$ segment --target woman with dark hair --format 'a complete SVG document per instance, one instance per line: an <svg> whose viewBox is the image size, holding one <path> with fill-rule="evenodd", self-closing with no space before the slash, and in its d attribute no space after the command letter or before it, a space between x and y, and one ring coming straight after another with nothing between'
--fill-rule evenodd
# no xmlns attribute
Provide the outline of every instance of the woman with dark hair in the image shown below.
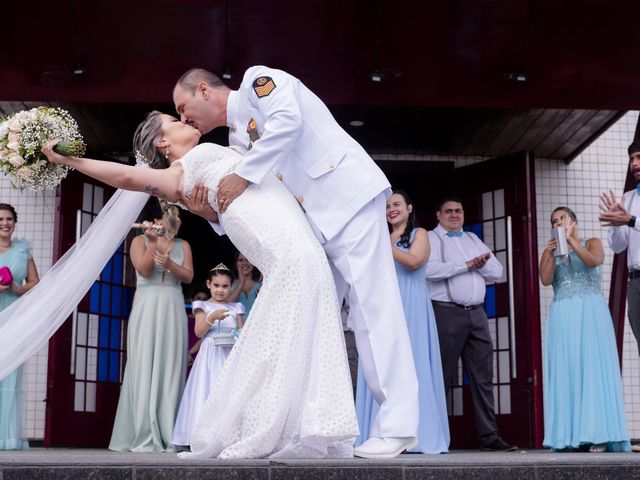
<svg viewBox="0 0 640 480"><path fill-rule="evenodd" d="M335 285L327 258L300 206L274 173L258 184L252 184L221 213L217 214L216 228L225 232L238 249L265 276L262 288L252 308L250 321L245 325L193 427L190 439L191 453L182 455L190 458L323 457L352 457L353 441L358 432ZM61 156L52 151L55 142L49 142L42 150L52 162L67 164L92 177L119 188L146 192L172 202L177 202L191 195L197 182L208 188L208 201L214 211L218 211L217 188L221 178L234 170L242 158L236 150L209 143L198 144L200 134L198 130L168 115L153 111L138 128L134 137L134 146L139 158L153 168L137 168L112 162Z"/></svg>
<svg viewBox="0 0 640 480"><path fill-rule="evenodd" d="M617 451L630 451L630 443L626 423L615 335L609 309L601 290L601 274L599 266L604 262L604 253L601 241L597 237L583 241L578 234L576 214L567 207L558 207L551 214L551 224L554 229L565 228L567 245L558 245L558 239L565 241L561 235L555 235L547 244L540 261L539 272L542 285L553 285L554 297L550 306L546 328L544 368L543 374L545 397L544 411L545 434L543 445L556 451L588 450L592 452Z"/></svg>
<svg viewBox="0 0 640 480"><path fill-rule="evenodd" d="M435 319L425 280L425 271L430 252L430 248L427 231L416 225L414 208L409 196L403 191L395 190L387 202L387 219L398 281L419 383L419 413L418 446L411 452L435 454L447 452L450 439L438 335ZM361 367L358 372L358 384L356 392L356 406L361 434L356 443L360 444L368 439L379 407L366 384Z"/></svg>
<svg viewBox="0 0 640 480"><path fill-rule="evenodd" d="M176 237L180 224L178 208L152 198L139 219L162 227L165 232L150 227L132 240L130 251L131 260L136 272L136 289L127 329L127 360L109 449L119 451L172 451L176 448L171 444L173 426L185 382L187 362L187 320L181 283L190 284L194 275L191 249L187 242Z"/></svg>
<svg viewBox="0 0 640 480"><path fill-rule="evenodd" d="M232 286L232 290L228 301L233 302L241 302L245 309L245 319L247 318L259 292L261 285L261 275L258 269L251 264L241 252L237 252L235 259L233 270L233 274L234 280Z"/></svg>
<svg viewBox="0 0 640 480"><path fill-rule="evenodd" d="M36 285L39 281L39 277L29 244L26 240L12 238L17 221L17 213L13 206L5 203L0 203L0 311L4 309ZM22 365L0 381L0 450L20 450L29 446L22 432Z"/></svg>

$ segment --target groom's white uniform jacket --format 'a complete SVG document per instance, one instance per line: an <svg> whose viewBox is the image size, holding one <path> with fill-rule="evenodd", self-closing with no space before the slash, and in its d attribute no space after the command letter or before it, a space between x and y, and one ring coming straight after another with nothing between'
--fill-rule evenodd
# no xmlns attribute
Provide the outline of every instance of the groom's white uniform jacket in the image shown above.
<svg viewBox="0 0 640 480"><path fill-rule="evenodd" d="M283 181L327 240L335 236L365 204L390 187L386 177L361 146L339 126L324 103L300 81L286 72L256 65L246 71L239 90L230 92L227 108L230 145L244 148L247 152L235 173L252 183L260 183L266 175L275 174Z"/></svg>

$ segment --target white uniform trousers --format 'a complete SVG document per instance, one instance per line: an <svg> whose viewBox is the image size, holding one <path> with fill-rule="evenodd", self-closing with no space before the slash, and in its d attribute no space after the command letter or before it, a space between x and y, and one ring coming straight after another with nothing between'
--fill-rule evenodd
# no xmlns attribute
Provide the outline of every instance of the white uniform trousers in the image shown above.
<svg viewBox="0 0 640 480"><path fill-rule="evenodd" d="M389 233L386 220L386 197L384 192L363 207L341 232L329 241L324 241L323 246L329 258L334 275L339 300L344 297L347 285L349 285L350 317L355 334L359 360L362 365L366 381L380 408L371 431L371 436L382 437L417 437L419 409L418 404L418 382L391 250Z"/></svg>

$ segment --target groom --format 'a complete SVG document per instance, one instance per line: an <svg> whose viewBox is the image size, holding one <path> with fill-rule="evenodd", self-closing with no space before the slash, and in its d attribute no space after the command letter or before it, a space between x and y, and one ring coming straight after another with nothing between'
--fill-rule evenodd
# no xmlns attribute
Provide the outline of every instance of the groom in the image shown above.
<svg viewBox="0 0 640 480"><path fill-rule="evenodd" d="M354 455L367 458L392 458L416 446L418 415L418 385L391 252L385 214L385 200L390 194L390 186L385 176L361 146L340 127L322 101L296 78L283 71L260 66L248 68L238 91L232 91L215 75L203 69L190 69L178 80L173 92L175 107L182 120L197 128L204 134L219 126L229 126L229 143L247 152L235 171L222 179L216 192L221 213L252 183L259 184L269 175L276 175L297 199L328 256L335 278L338 298L342 298L349 284L350 315L354 328L359 356L367 383L380 407L371 438L354 451ZM206 193L202 187L194 192L189 207L212 221L215 215L206 202Z"/></svg>

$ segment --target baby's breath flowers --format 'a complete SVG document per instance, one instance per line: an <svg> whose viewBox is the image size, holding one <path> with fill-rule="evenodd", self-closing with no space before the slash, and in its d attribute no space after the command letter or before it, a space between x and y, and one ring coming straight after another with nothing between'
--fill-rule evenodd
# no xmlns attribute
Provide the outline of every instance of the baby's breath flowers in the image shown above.
<svg viewBox="0 0 640 480"><path fill-rule="evenodd" d="M78 125L68 112L60 108L38 107L16 113L0 121L0 167L4 173L12 178L12 182L16 188L40 191L55 187L67 174L70 167L49 162L41 150L44 143L55 138L60 138L61 142L56 145L55 151L65 156L81 156L85 154L86 148L78 129Z"/></svg>

